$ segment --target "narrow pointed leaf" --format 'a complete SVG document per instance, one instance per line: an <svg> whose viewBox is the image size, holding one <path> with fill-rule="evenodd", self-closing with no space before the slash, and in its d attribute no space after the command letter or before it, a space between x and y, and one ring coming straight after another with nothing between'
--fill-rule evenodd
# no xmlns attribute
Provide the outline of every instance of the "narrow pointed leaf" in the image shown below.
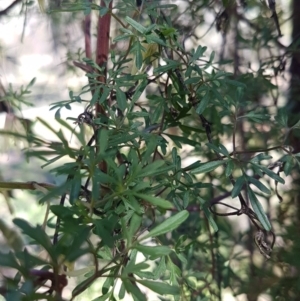
<svg viewBox="0 0 300 301"><path fill-rule="evenodd" d="M135 197L142 199L158 207L165 209L170 209L174 208L173 204L170 202L166 200L159 197L155 197L151 195L139 193L136 193L134 192Z"/></svg>
<svg viewBox="0 0 300 301"><path fill-rule="evenodd" d="M145 296L138 287L138 286L134 284L129 280L124 278L123 283L127 292L131 294L137 298L137 300L141 301L145 301L147 300Z"/></svg>
<svg viewBox="0 0 300 301"><path fill-rule="evenodd" d="M56 258L56 254L55 254L53 246L49 238L49 237L42 228L41 226L37 226L35 227L31 226L28 222L22 219L17 218L12 221L21 229L22 229L23 233L27 235L34 240L34 242L42 246L48 253L53 260L57 259Z"/></svg>
<svg viewBox="0 0 300 301"><path fill-rule="evenodd" d="M138 245L133 248L137 249L140 252L144 254L149 255L152 257L156 258L169 255L172 251L169 247L165 246L152 246Z"/></svg>
<svg viewBox="0 0 300 301"><path fill-rule="evenodd" d="M209 222L209 223L212 227L215 233L216 232L218 231L218 227L212 216L211 212L207 209L209 208L203 208L204 212L205 215Z"/></svg>
<svg viewBox="0 0 300 301"><path fill-rule="evenodd" d="M261 204L257 198L254 192L249 188L248 190L248 194L251 205L259 220L266 231L270 231L271 229L271 225L265 212Z"/></svg>
<svg viewBox="0 0 300 301"><path fill-rule="evenodd" d="M178 295L180 292L180 290L178 286L172 286L168 284L162 282L158 282L147 280L137 280L137 282L147 287L151 290L161 295L169 294L172 295Z"/></svg>
<svg viewBox="0 0 300 301"><path fill-rule="evenodd" d="M263 183L256 179L252 177L247 178L249 179L249 183L250 182L263 192L263 193L268 194L269 194L270 196L271 192Z"/></svg>
<svg viewBox="0 0 300 301"><path fill-rule="evenodd" d="M188 211L184 210L172 216L153 229L146 235L141 239L145 239L151 237L155 237L166 233L171 231L175 229L187 219L189 215Z"/></svg>
<svg viewBox="0 0 300 301"><path fill-rule="evenodd" d="M127 105L127 101L126 96L124 92L118 88L116 90L116 94L117 102L118 106L122 111L126 109Z"/></svg>
<svg viewBox="0 0 300 301"><path fill-rule="evenodd" d="M212 161L204 163L201 164L201 166L191 171L192 174L196 174L205 173L212 171L218 167L224 164L226 162L222 160L218 160L216 161Z"/></svg>
<svg viewBox="0 0 300 301"><path fill-rule="evenodd" d="M231 197L234 198L238 196L242 189L245 183L245 179L244 176L239 177L236 181L235 184L231 193Z"/></svg>
<svg viewBox="0 0 300 301"><path fill-rule="evenodd" d="M286 184L285 183L284 179L283 179L275 173L266 167L264 166L259 166L257 165L259 168L271 178L278 182L282 184Z"/></svg>
<svg viewBox="0 0 300 301"><path fill-rule="evenodd" d="M144 33L148 30L147 29L139 23L134 20L131 18L127 16L126 15L125 19L130 25L138 31L143 34Z"/></svg>
<svg viewBox="0 0 300 301"><path fill-rule="evenodd" d="M203 210L206 217L208 221L212 228L213 228L214 232L216 232L218 231L218 227L212 216L212 215L209 209L208 210L207 202L208 201L206 201L200 197L198 198L201 204L201 209Z"/></svg>

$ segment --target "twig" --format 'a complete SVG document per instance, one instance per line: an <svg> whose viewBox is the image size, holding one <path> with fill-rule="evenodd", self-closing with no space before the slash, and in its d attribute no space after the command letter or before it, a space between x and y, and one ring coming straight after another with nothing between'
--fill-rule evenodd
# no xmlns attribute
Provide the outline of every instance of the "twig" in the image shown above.
<svg viewBox="0 0 300 301"><path fill-rule="evenodd" d="M5 189L9 190L16 189L33 190L37 190L37 186L40 186L49 190L55 188L56 186L52 184L44 183L38 183L33 181L31 182L0 182L0 189Z"/></svg>

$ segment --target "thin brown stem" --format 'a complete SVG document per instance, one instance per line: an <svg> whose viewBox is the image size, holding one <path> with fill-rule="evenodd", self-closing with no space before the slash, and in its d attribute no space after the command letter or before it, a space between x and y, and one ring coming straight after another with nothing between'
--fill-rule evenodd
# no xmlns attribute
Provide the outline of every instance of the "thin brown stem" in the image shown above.
<svg viewBox="0 0 300 301"><path fill-rule="evenodd" d="M10 190L15 189L34 190L37 190L38 188L36 187L40 186L49 190L55 188L56 186L51 184L45 183L38 183L33 181L31 182L2 182L4 181L0 182L0 189L6 189Z"/></svg>
<svg viewBox="0 0 300 301"><path fill-rule="evenodd" d="M97 65L103 68L102 74L98 77L98 82L105 84L107 75L107 64L109 52L110 28L111 18L111 14L107 13L107 14L103 16L99 16L98 22L97 35L96 61ZM95 108L96 112L96 116L105 115L105 110L102 105L97 102ZM107 167L105 162L101 161L99 164L99 168L106 173ZM101 7L106 5L104 0L101 0ZM111 1L109 5L109 9L111 10L113 1ZM98 141L96 144L99 145Z"/></svg>

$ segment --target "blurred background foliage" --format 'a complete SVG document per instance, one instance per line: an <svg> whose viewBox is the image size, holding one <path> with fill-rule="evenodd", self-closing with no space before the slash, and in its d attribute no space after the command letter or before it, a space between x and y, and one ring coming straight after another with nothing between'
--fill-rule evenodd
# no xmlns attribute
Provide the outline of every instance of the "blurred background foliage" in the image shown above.
<svg viewBox="0 0 300 301"><path fill-rule="evenodd" d="M300 81L299 39L300 35L300 1L203 0L199 1L144 1L120 0L113 3L108 77L124 91L136 86L137 78L129 78L126 83L123 75L137 75L149 72L148 65L166 74L148 85L138 102L140 116L132 116L129 126L139 121L144 129L159 124L164 113L164 134L158 142L160 149L167 148L163 157L177 165L178 171L198 160L202 162L217 160L216 151L220 144L229 151L233 167L211 169L207 172L190 176L193 184L189 185L189 177L180 178L163 173L153 181L165 183L168 188L161 196L173 203L177 211L185 209L190 213L188 219L170 234L160 237L160 243L175 250L176 255L167 265L161 261L156 268L168 270L172 275L163 275L160 279L171 279L182 288L180 300L299 300L299 238L300 214L298 156L299 149ZM34 117L38 116L55 123L54 114L64 120L69 116L74 123L90 101L92 84L84 76L95 65L85 59L84 20L91 12L91 30L92 46L96 45L97 17L108 12L95 1L36 1L14 0L1 2L0 23L2 33L7 28L19 34L9 41L7 33L0 41L1 69L0 111L3 117L5 131L15 130L22 136L2 137L1 181L34 181L62 185L66 179L66 170L56 175L39 167L45 163L42 151L36 152L30 148L38 145L37 140L26 139L34 132L54 140L45 129L47 125ZM246 215L226 216L209 215L209 205L218 205L211 208L228 215L230 208L221 207L219 201L239 207L239 200L231 198L233 188L229 180L231 173L236 180L244 174L250 177L260 175L259 179L271 193L267 195L256 188L255 192L263 206L277 239L269 259L264 258L256 240L256 229ZM22 243L15 239L12 247L8 240L15 235L7 230L16 231L11 221L15 217L21 217L33 224L45 222L44 214L46 205L36 205L44 195L42 188L32 193L9 190L3 191L2 206L7 209L1 214L2 252L19 249ZM264 165L284 173L285 185L279 184L271 178L262 175L249 162L257 154L264 154ZM81 135L72 138L72 130L68 128L67 137L71 139L70 160L55 162L56 169L71 161L82 140L92 134L88 125ZM170 40L174 45L164 49L160 40L154 48L142 31L155 23L159 25L159 38ZM24 47L40 55L41 66L34 75L28 63L21 72L25 57L18 49ZM165 221L164 211L160 210L154 222L151 211L144 216L143 225L149 227ZM96 296L101 284L91 286L89 293L77 300L90 300ZM112 107L110 113L115 116L122 105L122 93L115 92L116 108ZM211 126L212 145L207 143L209 134L199 115L204 116ZM140 29L145 40L141 44L130 36L129 29L135 34ZM62 214L53 209L50 217L48 233L53 236L54 214ZM181 72L184 76L184 86L176 74L175 61L180 61ZM162 57L167 58L175 67L165 71ZM99 123L117 126L118 120L108 121L100 118ZM165 300L159 292L156 296L148 296L148 300ZM2 267L3 279L14 274ZM91 259L84 258L78 266L90 265ZM23 110L29 106L43 109L36 112ZM143 134L144 143L149 147L151 138ZM189 101L183 101L187 96L185 85L189 90ZM70 285L84 280L78 276ZM202 71L195 68L189 72L189 66L197 65ZM226 157L226 152L219 151L219 156ZM129 20L137 20L142 28ZM281 167L270 164L280 161ZM168 88L168 80L175 86ZM56 109L49 112L49 104ZM214 232L214 221L219 231ZM133 155L127 153L129 162ZM174 145L178 152L171 151ZM38 32L39 27L47 30ZM111 85L108 91L112 96ZM196 101L201 94L201 101Z"/></svg>

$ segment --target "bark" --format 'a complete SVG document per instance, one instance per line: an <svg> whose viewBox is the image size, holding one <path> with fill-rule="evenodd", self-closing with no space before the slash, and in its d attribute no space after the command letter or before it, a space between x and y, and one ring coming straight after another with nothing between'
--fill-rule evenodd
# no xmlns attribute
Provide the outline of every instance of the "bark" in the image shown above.
<svg viewBox="0 0 300 301"><path fill-rule="evenodd" d="M110 40L110 32L111 16L110 11L102 17L100 15L98 20L97 37L96 59L96 63L101 67L105 67L103 72L98 78L99 83L106 83L107 71L107 62L109 54ZM105 115L105 110L101 105L97 103L96 106L96 115ZM107 167L105 161L99 162L99 167L102 171L106 173ZM105 6L105 1L101 0L101 7ZM109 9L112 9L112 0L109 5ZM99 144L98 140L97 142L98 146Z"/></svg>
<svg viewBox="0 0 300 301"><path fill-rule="evenodd" d="M300 114L300 17L299 19L300 13L300 1L294 0L292 4L293 19L292 20L293 29L292 34L292 43L290 49L292 53L292 58L290 70L291 76L290 87L290 91L288 104L288 108L291 114L290 125L291 126L299 120ZM300 150L300 140L294 138L296 137L291 137L291 143L294 148L298 153Z"/></svg>

